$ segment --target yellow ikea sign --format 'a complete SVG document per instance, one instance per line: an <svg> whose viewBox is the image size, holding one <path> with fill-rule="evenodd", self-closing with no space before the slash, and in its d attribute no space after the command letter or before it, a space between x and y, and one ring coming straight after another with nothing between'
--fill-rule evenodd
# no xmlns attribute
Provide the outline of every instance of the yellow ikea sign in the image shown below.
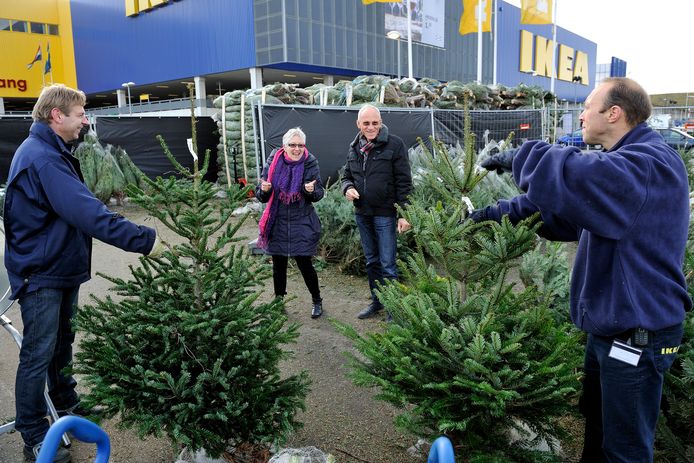
<svg viewBox="0 0 694 463"><path fill-rule="evenodd" d="M553 41L539 35L536 36L529 31L521 30L520 51L520 72L534 71L540 76L552 77L552 71L556 68L555 76L560 80L578 82L584 85L589 85L588 54L562 44L558 45L558 62L554 64L553 47Z"/></svg>
<svg viewBox="0 0 694 463"><path fill-rule="evenodd" d="M137 15L142 12L147 11L159 6L169 3L172 0L125 0L125 6L126 16L133 16Z"/></svg>

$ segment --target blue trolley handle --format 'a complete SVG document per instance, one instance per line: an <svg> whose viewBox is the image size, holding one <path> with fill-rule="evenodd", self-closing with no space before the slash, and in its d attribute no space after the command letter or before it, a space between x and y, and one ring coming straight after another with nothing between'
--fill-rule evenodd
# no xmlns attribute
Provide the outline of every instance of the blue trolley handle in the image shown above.
<svg viewBox="0 0 694 463"><path fill-rule="evenodd" d="M455 463L455 457L452 443L446 436L442 436L437 438L432 445L428 458L427 463Z"/></svg>
<svg viewBox="0 0 694 463"><path fill-rule="evenodd" d="M89 443L96 443L97 447L97 454L94 463L107 463L110 456L110 441L106 432L96 424L84 418L73 416L66 416L57 420L49 429L45 437L36 463L51 463L55 456L61 437L64 433L69 432L78 440Z"/></svg>

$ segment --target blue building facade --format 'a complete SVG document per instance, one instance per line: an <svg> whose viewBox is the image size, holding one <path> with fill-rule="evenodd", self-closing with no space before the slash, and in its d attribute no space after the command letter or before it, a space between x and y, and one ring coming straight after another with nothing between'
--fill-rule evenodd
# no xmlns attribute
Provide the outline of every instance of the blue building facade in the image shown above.
<svg viewBox="0 0 694 463"><path fill-rule="evenodd" d="M313 76L314 81L364 74L407 75L408 64L407 41L387 39L385 17L392 9L391 3L364 4L357 0L70 0L77 85L88 94L105 93L121 88L123 82L134 82L153 91L158 83L188 81L197 76L225 79L230 76L238 89L253 84L253 72L265 83L282 76L297 72ZM482 83L491 85L495 81L508 87L522 82L550 89L552 72L533 68L537 61L547 62L547 49L542 56L542 39L552 40L552 25L520 25L520 9L499 0L496 13L497 33L482 33ZM464 2L447 0L420 0L439 6L435 18L442 39L435 45L416 40L412 45L412 68L414 78L429 77L443 81L456 80L467 82L477 80L477 33L460 35L458 31ZM554 60L555 77L554 88L558 98L583 100L594 86L597 44L557 26L556 56L565 58ZM397 55L398 45L401 53L399 73ZM527 67L528 52L533 65ZM577 71L586 77L575 79ZM494 43L496 37L496 68Z"/></svg>

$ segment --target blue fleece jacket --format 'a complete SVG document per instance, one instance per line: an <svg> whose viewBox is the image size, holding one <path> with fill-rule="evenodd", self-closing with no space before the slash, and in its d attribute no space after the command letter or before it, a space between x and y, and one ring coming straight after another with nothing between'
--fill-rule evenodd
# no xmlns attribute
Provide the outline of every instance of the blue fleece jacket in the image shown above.
<svg viewBox="0 0 694 463"><path fill-rule="evenodd" d="M498 220L505 214L515 223L539 210L544 224L539 232L548 239L564 241L579 241L572 274L570 307L572 320L581 330L598 335L611 336L636 327L656 330L681 323L691 306L682 269L689 222L689 194L687 173L681 157L663 141L662 137L643 123L630 130L611 150L583 152L573 147L562 147L537 141L525 142L513 159L513 177L524 194L507 201L502 200L488 210L489 217Z"/></svg>
<svg viewBox="0 0 694 463"><path fill-rule="evenodd" d="M13 158L9 171L3 219L6 239L5 262L12 289L11 299L16 299L27 292L43 288L62 288L76 286L90 279L92 237L127 251L149 254L156 237L154 229L136 225L119 215L108 210L85 186L77 160L60 137L44 122L36 122L31 126L29 137L20 145Z"/></svg>

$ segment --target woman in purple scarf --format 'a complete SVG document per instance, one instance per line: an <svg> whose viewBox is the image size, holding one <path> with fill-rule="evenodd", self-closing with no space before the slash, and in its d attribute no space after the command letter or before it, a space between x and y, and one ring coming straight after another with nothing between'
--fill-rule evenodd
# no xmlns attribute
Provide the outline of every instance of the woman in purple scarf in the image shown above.
<svg viewBox="0 0 694 463"><path fill-rule="evenodd" d="M262 215L259 226L258 246L272 256L274 292L276 297L283 297L286 293L287 271L288 257L294 258L312 297L311 318L319 318L323 311L318 278L312 262L320 238L321 224L313 205L323 197L324 191L320 176L318 161L306 148L306 135L298 126L286 132L283 137L283 146L271 154L261 176L261 181L256 188L256 196L262 203L268 203Z"/></svg>

